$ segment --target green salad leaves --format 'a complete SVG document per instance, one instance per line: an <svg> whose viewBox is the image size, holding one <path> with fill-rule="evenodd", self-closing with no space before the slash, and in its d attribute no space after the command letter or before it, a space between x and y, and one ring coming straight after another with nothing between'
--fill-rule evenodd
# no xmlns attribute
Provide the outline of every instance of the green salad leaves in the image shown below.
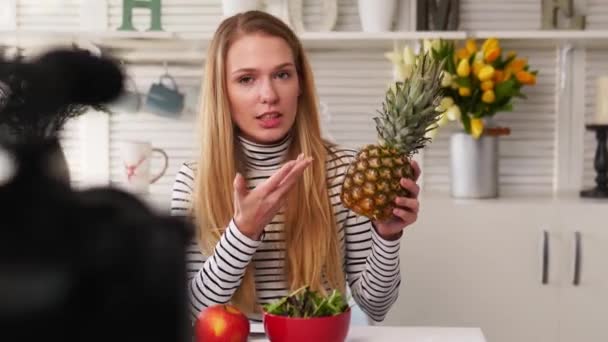
<svg viewBox="0 0 608 342"><path fill-rule="evenodd" d="M347 299L339 291L334 290L327 296L323 296L317 292L310 290L309 286L304 286L287 296L270 303L263 305L263 310L270 314L299 318L306 318L332 316L340 314L344 312L349 308Z"/></svg>

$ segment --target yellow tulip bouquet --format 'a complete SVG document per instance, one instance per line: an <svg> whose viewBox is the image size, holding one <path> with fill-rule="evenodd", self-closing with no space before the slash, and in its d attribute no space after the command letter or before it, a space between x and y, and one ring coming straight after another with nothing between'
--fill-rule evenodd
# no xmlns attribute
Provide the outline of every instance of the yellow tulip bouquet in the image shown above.
<svg viewBox="0 0 608 342"><path fill-rule="evenodd" d="M434 58L445 59L442 87L446 88L445 95L440 104L438 110L443 113L438 125L443 126L449 121L455 121L460 120L465 131L477 139L483 134L489 134L500 135L509 134L509 128L485 127L485 120L492 117L498 112L509 111L513 109L513 98L527 98L522 92L522 87L535 85L538 71L531 71L526 58L520 58L514 51L503 55L498 39L489 38L478 48L476 41L472 39L466 41L465 46L457 50L453 41L436 40L432 42L424 41L424 49L433 49L432 54ZM408 68L407 64L411 51L407 46L402 53L393 52L385 55L395 64L399 77L407 76Z"/></svg>

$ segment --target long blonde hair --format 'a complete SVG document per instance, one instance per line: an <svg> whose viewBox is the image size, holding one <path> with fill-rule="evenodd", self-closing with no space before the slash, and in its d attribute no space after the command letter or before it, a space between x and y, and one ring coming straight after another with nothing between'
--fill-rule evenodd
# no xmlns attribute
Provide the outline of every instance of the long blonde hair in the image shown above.
<svg viewBox="0 0 608 342"><path fill-rule="evenodd" d="M214 249L234 213L233 202L233 181L237 171L242 172L239 147L235 140L235 125L232 121L229 108L225 72L225 60L231 44L240 36L259 33L281 38L291 47L300 83L301 93L299 97L296 117L292 131L293 138L288 154L288 159L293 159L301 152L314 158L313 164L306 170L288 197L285 213L285 225L286 261L284 266L290 291L306 284L319 291L325 292L325 285L344 291L345 279L338 234L326 183L326 163L329 153L326 143L321 137L317 99L312 70L300 41L291 29L276 17L260 11L250 11L225 19L218 28L209 46L204 73L200 119L201 148L198 163L194 196L193 214L202 251L206 255L212 255ZM232 303L247 313L259 312L256 298L254 274L255 268L253 262L248 267L241 284L232 298Z"/></svg>

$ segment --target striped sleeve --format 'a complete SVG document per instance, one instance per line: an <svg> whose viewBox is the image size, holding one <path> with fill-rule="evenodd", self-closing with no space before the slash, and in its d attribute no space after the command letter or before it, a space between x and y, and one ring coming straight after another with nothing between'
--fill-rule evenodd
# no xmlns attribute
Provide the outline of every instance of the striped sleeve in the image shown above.
<svg viewBox="0 0 608 342"><path fill-rule="evenodd" d="M240 285L246 269L261 242L253 240L242 234L233 221L231 221L219 241L210 257L206 257L202 254L196 241L191 242L187 250L188 287L191 310L194 319L206 307L217 304L223 304L229 302L233 294ZM189 165L184 164L178 173L175 180L172 193L171 210L172 214L177 216L186 215L190 212L193 187L194 183L194 171Z"/></svg>
<svg viewBox="0 0 608 342"><path fill-rule="evenodd" d="M176 175L172 190L171 201L171 214L175 216L188 216L191 206L191 202L194 186L194 175L195 173L191 165L184 163Z"/></svg>
<svg viewBox="0 0 608 342"><path fill-rule="evenodd" d="M346 218L342 219L345 243L345 267L348 283L355 301L367 314L374 321L379 322L383 320L391 307L397 299L401 278L399 260L400 241L388 241L379 236L368 218L358 215L352 211L345 208L342 212L346 212ZM332 151L334 156L330 169L333 173L330 189L336 187L338 193L348 167L356 155L356 151L343 148L337 148Z"/></svg>
<svg viewBox="0 0 608 342"><path fill-rule="evenodd" d="M349 215L345 223L346 258L345 258L347 278L355 300L371 319L377 322L383 321L390 308L397 299L401 280L399 256L400 240L390 241L383 239L372 226L370 220L349 211Z"/></svg>

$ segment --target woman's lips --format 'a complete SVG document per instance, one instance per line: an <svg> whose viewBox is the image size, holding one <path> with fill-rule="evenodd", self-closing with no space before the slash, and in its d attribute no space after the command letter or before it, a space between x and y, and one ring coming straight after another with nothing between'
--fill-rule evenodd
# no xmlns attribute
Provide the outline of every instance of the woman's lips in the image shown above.
<svg viewBox="0 0 608 342"><path fill-rule="evenodd" d="M268 129L271 128L275 128L279 126L281 122L282 115L278 112L270 112L262 114L256 117L257 120L259 120L261 126Z"/></svg>

